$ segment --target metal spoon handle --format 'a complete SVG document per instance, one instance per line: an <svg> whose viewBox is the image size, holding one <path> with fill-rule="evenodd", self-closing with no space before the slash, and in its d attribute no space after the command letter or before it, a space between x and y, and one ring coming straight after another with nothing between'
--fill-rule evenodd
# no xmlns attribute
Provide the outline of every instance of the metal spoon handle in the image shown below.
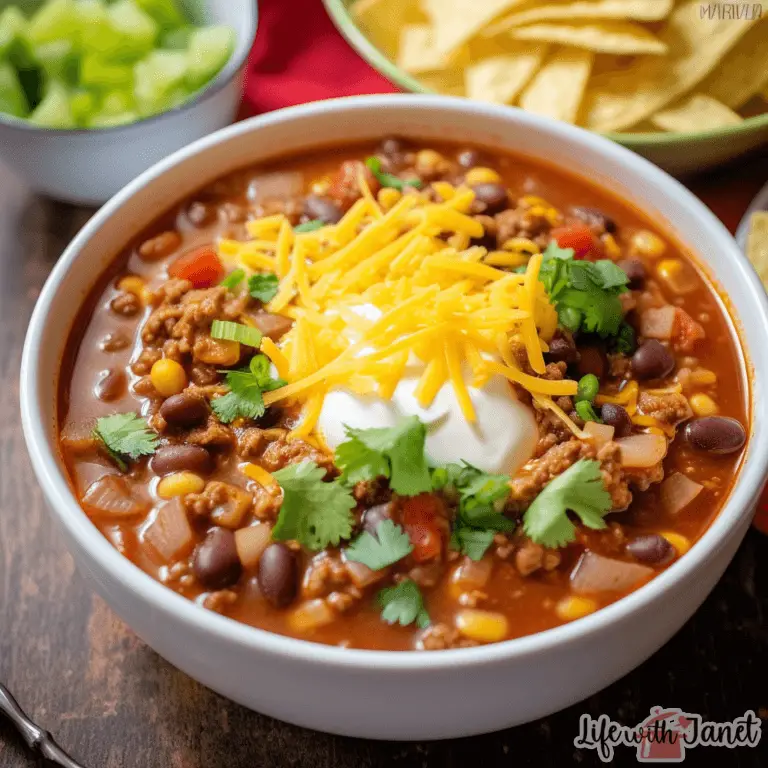
<svg viewBox="0 0 768 768"><path fill-rule="evenodd" d="M62 750L54 740L49 732L39 727L28 718L8 689L0 683L0 712L6 715L21 734L28 747L55 764L65 768L85 768L81 764L76 762Z"/></svg>

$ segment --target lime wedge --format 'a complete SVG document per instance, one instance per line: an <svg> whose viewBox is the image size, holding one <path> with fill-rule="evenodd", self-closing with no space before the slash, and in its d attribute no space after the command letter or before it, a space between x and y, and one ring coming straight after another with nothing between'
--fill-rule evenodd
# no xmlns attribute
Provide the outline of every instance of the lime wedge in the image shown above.
<svg viewBox="0 0 768 768"><path fill-rule="evenodd" d="M231 56L235 45L235 32L229 27L221 25L195 29L192 33L188 49L189 67L187 82L191 88L198 88L208 83L225 65Z"/></svg>

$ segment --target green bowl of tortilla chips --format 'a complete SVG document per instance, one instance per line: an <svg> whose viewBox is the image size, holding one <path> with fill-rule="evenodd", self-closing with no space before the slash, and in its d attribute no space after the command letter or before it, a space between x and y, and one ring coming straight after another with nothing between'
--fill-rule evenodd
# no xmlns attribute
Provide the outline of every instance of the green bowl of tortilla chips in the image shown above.
<svg viewBox="0 0 768 768"><path fill-rule="evenodd" d="M428 93L435 92L512 105L599 132L636 151L672 173L681 174L712 167L768 143L768 14L763 15L761 5L745 1L709 2L698 0L323 0L331 17L351 45L375 68L403 90Z"/></svg>

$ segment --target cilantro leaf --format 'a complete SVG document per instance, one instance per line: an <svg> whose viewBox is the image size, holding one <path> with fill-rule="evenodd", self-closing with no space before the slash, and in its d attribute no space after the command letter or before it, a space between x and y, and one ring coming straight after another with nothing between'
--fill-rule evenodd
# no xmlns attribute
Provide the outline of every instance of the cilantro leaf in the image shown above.
<svg viewBox="0 0 768 768"><path fill-rule="evenodd" d="M283 491L283 499L277 519L272 531L272 538L276 540L297 540L310 551L320 551L331 545L336 546L343 539L348 539L351 535L354 520L351 510L356 506L350 491L336 482L324 482L326 471L309 460L286 467L273 473Z"/></svg>
<svg viewBox="0 0 768 768"><path fill-rule="evenodd" d="M294 233L303 233L315 231L325 226L326 226L326 222L319 219L312 219L314 220L309 220L294 227Z"/></svg>
<svg viewBox="0 0 768 768"><path fill-rule="evenodd" d="M402 191L407 187L420 188L423 184L420 179L414 179L404 180L394 175L382 171L380 158L373 156L366 159L365 164L383 187L390 187Z"/></svg>
<svg viewBox="0 0 768 768"><path fill-rule="evenodd" d="M487 529L458 528L453 535L451 541L453 548L460 551L471 559L476 561L481 560L493 541L495 534L495 530Z"/></svg>
<svg viewBox="0 0 768 768"><path fill-rule="evenodd" d="M398 623L404 627L415 622L418 627L422 629L430 624L430 618L424 606L422 594L414 581L407 579L392 587L386 588L380 591L377 598L382 610L381 619L390 624Z"/></svg>
<svg viewBox="0 0 768 768"><path fill-rule="evenodd" d="M222 423L230 423L237 418L259 419L265 412L266 408L264 404L262 394L286 385L285 381L271 377L269 359L259 353L252 358L248 368L231 371L225 370L227 384L230 388L230 392L211 401L211 408Z"/></svg>
<svg viewBox="0 0 768 768"><path fill-rule="evenodd" d="M349 439L337 447L335 459L337 465L342 471L341 482L348 484L383 476L389 479L391 488L400 495L413 496L431 490L432 485L424 451L426 436L426 426L414 415L403 420L396 427L363 429L344 428Z"/></svg>
<svg viewBox="0 0 768 768"><path fill-rule="evenodd" d="M124 413L98 418L93 435L102 442L110 456L122 471L126 471L128 459L135 460L144 455L151 455L155 453L158 436L148 428L146 420L134 413Z"/></svg>
<svg viewBox="0 0 768 768"><path fill-rule="evenodd" d="M561 547L575 539L576 528L567 515L568 510L574 512L585 526L594 529L606 528L603 518L611 509L611 498L604 486L598 460L581 459L545 486L528 508L523 517L525 533L535 542L550 548Z"/></svg>
<svg viewBox="0 0 768 768"><path fill-rule="evenodd" d="M346 559L362 563L374 571L382 569L397 562L409 554L413 549L409 536L405 532L402 527L388 519L381 521L377 527L375 536L366 531L356 538L346 549Z"/></svg>
<svg viewBox="0 0 768 768"><path fill-rule="evenodd" d="M248 289L250 296L265 303L271 301L278 292L279 279L274 273L258 273L249 277L248 282Z"/></svg>

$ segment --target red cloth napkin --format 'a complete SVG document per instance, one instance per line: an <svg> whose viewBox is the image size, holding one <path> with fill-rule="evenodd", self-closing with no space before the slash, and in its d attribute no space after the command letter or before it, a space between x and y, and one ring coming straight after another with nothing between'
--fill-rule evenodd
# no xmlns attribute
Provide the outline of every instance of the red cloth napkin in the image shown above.
<svg viewBox="0 0 768 768"><path fill-rule="evenodd" d="M397 88L368 65L337 31L320 0L261 0L259 7L259 28L246 75L245 94L243 113L248 116L306 102L349 95L396 92Z"/></svg>

